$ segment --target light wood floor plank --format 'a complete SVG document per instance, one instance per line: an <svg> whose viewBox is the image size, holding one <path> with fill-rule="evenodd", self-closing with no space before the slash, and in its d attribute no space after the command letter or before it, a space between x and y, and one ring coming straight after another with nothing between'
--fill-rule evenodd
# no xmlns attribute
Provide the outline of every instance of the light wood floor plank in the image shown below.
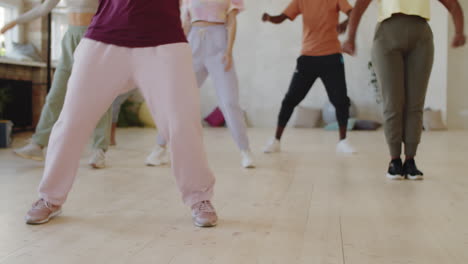
<svg viewBox="0 0 468 264"><path fill-rule="evenodd" d="M252 171L240 168L240 156L226 129L206 129L205 141L211 166L217 177L215 202L220 218L219 227L211 229L200 229L192 225L189 210L182 203L169 167L153 168L144 166L144 158L151 151L155 137L155 130L134 128L118 130L118 145L108 152L108 168L101 170L88 169L86 163L89 152L84 153L76 183L65 206L63 215L46 225L26 226L22 218L36 197L36 189L42 175L43 165L39 162L24 160L12 155L11 150L0 150L0 264L90 263L233 264L297 264L437 264L441 263L468 264L468 139L468 132L460 131L425 133L418 158L418 165L427 175L423 182L391 182L384 178L388 161L388 155L382 131L351 133L350 139L359 151L357 155L341 156L334 152L337 137L336 133L319 130L290 129L285 134L282 153L266 155L260 151L274 131L267 129L251 129L249 132L258 167ZM24 144L29 134L16 136L15 147Z"/></svg>

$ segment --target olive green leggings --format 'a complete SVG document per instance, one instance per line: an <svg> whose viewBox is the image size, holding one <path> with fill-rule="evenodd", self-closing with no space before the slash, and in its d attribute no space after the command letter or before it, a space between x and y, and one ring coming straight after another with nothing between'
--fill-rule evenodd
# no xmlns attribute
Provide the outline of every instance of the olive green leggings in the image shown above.
<svg viewBox="0 0 468 264"><path fill-rule="evenodd" d="M414 157L421 139L423 111L428 84L432 69L434 57L434 47L432 31L426 20L420 17L414 16L398 15L384 21L378 25L375 35L372 53L372 59L382 93L383 103L385 136L390 149L391 157L400 157L403 143L405 146L405 156Z"/></svg>

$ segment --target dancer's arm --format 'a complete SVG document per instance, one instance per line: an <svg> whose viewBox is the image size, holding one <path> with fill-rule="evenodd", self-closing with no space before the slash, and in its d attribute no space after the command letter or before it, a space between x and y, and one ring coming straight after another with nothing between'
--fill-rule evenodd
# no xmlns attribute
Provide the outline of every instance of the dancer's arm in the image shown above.
<svg viewBox="0 0 468 264"><path fill-rule="evenodd" d="M301 14L301 9L298 0L292 0L290 4L288 6L281 14L276 16L272 16L267 13L263 13L262 20L265 22L270 22L274 24L279 24L283 23L286 19L293 21L297 16Z"/></svg>
<svg viewBox="0 0 468 264"><path fill-rule="evenodd" d="M188 17L183 19L182 24L183 30L186 36L188 36L189 33L191 29L192 25L191 20L190 22L190 18L188 15Z"/></svg>
<svg viewBox="0 0 468 264"><path fill-rule="evenodd" d="M16 19L6 24L0 31L1 34L3 34L17 25L29 22L40 17L42 17L48 14L57 6L60 1L61 0L47 0L41 4L40 5L21 15Z"/></svg>
<svg viewBox="0 0 468 264"><path fill-rule="evenodd" d="M349 26L348 24L349 30L348 37L347 41L343 44L343 51L351 55L354 55L356 51L355 40L358 27L363 14L364 14L372 0L357 0L357 1L349 19Z"/></svg>
<svg viewBox="0 0 468 264"><path fill-rule="evenodd" d="M187 37L191 29L192 24L191 23L191 18L188 1L182 0L180 0L181 9L182 23L183 31Z"/></svg>
<svg viewBox="0 0 468 264"><path fill-rule="evenodd" d="M223 58L223 61L225 65L225 70L226 72L232 69L232 61L233 61L232 57L234 45L236 37L237 29L237 15L240 11L238 9L234 9L228 14L227 18L227 22L226 25L228 33L228 43L227 47L226 52Z"/></svg>
<svg viewBox="0 0 468 264"><path fill-rule="evenodd" d="M339 34L344 34L346 31L349 24L349 18L350 17L352 13L352 9L350 10L345 14L348 16L348 17L345 21L341 23L337 26L337 30Z"/></svg>
<svg viewBox="0 0 468 264"><path fill-rule="evenodd" d="M458 0L439 0L447 9L451 14L452 16L455 27L455 36L452 43L452 46L456 48L465 45L466 41L466 38L464 26L464 14Z"/></svg>
<svg viewBox="0 0 468 264"><path fill-rule="evenodd" d="M281 14L276 16L272 16L266 13L264 13L262 17L262 21L265 22L270 22L274 24L280 24L289 18L284 14Z"/></svg>

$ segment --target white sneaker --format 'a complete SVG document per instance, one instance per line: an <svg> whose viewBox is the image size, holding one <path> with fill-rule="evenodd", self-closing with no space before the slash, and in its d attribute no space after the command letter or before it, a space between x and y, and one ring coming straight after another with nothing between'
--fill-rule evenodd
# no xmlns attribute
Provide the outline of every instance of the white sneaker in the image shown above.
<svg viewBox="0 0 468 264"><path fill-rule="evenodd" d="M156 146L147 158L145 164L148 166L159 166L167 164L171 161L170 160L168 152L166 148L159 145L156 145Z"/></svg>
<svg viewBox="0 0 468 264"><path fill-rule="evenodd" d="M246 150L248 151L241 151L242 162L241 160L242 167L247 168L255 168L254 162L253 160L253 156L250 150Z"/></svg>
<svg viewBox="0 0 468 264"><path fill-rule="evenodd" d="M345 140L341 140L337 145L336 150L338 153L345 153L350 154L358 152L352 147L352 146L347 139L343 139Z"/></svg>
<svg viewBox="0 0 468 264"><path fill-rule="evenodd" d="M93 168L96 169L100 169L105 167L106 166L105 161L105 152L101 149L95 149L93 152L91 159L90 159L88 164Z"/></svg>
<svg viewBox="0 0 468 264"><path fill-rule="evenodd" d="M264 149L264 153L271 153L280 152L281 150L280 145L280 141L275 138L272 138L267 144L267 145Z"/></svg>
<svg viewBox="0 0 468 264"><path fill-rule="evenodd" d="M38 161L43 161L44 159L44 154L43 150L40 145L39 145L35 143L31 140L31 142L21 148L15 149L13 152L17 155L23 158L30 159Z"/></svg>

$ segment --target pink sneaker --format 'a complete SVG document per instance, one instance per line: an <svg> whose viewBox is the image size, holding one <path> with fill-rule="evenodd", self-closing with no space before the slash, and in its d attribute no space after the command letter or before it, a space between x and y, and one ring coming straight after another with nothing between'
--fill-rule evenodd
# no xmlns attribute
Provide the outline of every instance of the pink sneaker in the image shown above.
<svg viewBox="0 0 468 264"><path fill-rule="evenodd" d="M215 210L213 206L210 201L206 200L208 201L203 201L199 202L192 206L192 214L193 220L195 225L199 227L213 227L217 225L217 222L218 218Z"/></svg>
<svg viewBox="0 0 468 264"><path fill-rule="evenodd" d="M35 225L39 224L43 224L48 222L53 218L57 216L61 213L61 206L59 206L53 205L47 202L43 199L39 199L39 200L35 202L32 206L32 207L28 212L25 218L27 224Z"/></svg>

